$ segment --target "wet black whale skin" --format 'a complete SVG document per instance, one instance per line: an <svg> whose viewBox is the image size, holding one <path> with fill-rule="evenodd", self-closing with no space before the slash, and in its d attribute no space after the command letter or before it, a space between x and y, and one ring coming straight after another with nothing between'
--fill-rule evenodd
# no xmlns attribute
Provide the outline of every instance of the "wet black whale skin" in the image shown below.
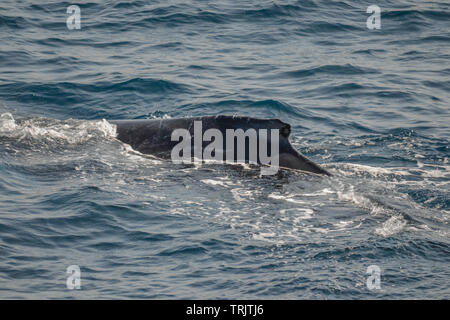
<svg viewBox="0 0 450 320"><path fill-rule="evenodd" d="M270 129L279 129L279 166L318 174L330 175L327 171L302 155L297 150L293 148L289 141L289 137L291 129L290 125L277 119L260 119L248 117L236 116L225 116L212 116L168 119L117 120L108 121L117 126L117 138L121 141L130 145L133 149L145 154L149 154L166 159L170 158L172 149L180 141L171 141L172 132L176 129L187 129L193 138L194 132L194 121L202 121L202 134L208 129L215 128L222 132L224 139L224 150L225 146L226 129L242 129L245 131L251 128L256 130L263 129L268 129L270 138ZM248 140L246 144L245 160L248 161ZM211 141L203 141L203 148L208 145ZM270 139L269 137L267 150L270 150Z"/></svg>

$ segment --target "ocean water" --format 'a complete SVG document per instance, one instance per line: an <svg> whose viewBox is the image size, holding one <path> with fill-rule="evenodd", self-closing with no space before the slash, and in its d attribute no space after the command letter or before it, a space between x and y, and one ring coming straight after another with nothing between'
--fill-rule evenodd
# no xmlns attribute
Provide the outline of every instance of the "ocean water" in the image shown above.
<svg viewBox="0 0 450 320"><path fill-rule="evenodd" d="M1 0L0 5L0 298L145 299L450 299L450 63L450 6L448 1L365 1L169 0L111 1ZM219 165L180 166L136 152L115 138L115 127L107 121L113 119L167 118L228 114L280 119L292 125L291 141L299 151L334 174L329 178L282 171L279 175L261 177L258 170L246 167ZM68 30L66 23L68 6L78 4L81 10L81 29ZM368 5L381 7L381 29L369 30L366 25ZM68 266L80 267L81 289L68 289ZM380 287L376 283L366 269L378 265Z"/></svg>

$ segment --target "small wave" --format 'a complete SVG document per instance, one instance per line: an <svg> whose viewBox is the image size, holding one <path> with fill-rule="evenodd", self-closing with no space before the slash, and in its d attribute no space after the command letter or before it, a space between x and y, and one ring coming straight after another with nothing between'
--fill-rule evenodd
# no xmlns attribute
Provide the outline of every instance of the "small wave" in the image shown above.
<svg viewBox="0 0 450 320"><path fill-rule="evenodd" d="M136 8L142 7L146 5L146 2L144 1L136 1L136 0L132 2L126 1L120 1L116 3L113 4L113 8L121 9Z"/></svg>
<svg viewBox="0 0 450 320"><path fill-rule="evenodd" d="M194 14L177 12L164 15L155 15L151 17L145 18L141 20L136 23L137 26L153 26L162 24L167 27L175 27L180 25L189 24L198 24L202 23L213 24L221 24L226 23L228 19L227 15L211 11L204 11Z"/></svg>
<svg viewBox="0 0 450 320"><path fill-rule="evenodd" d="M113 84L109 84L105 83L100 85L98 85L96 89L100 89L102 91L130 91L144 94L148 94L176 92L183 92L188 91L187 86L173 82L165 80L159 79L153 79L136 78Z"/></svg>
<svg viewBox="0 0 450 320"><path fill-rule="evenodd" d="M4 113L0 115L0 138L17 139L18 141L31 140L35 140L51 142L55 142L59 141L63 143L74 144L79 144L98 137L113 138L116 136L116 127L105 120L95 121L70 120L62 121L40 118L36 118L24 120L16 121L11 113Z"/></svg>
<svg viewBox="0 0 450 320"><path fill-rule="evenodd" d="M295 71L290 71L285 74L294 77L306 77L315 75L319 74L340 75L355 75L372 73L376 73L377 71L373 69L364 67L360 67L349 64L344 65L327 65L306 69L299 70Z"/></svg>
<svg viewBox="0 0 450 320"><path fill-rule="evenodd" d="M310 8L315 6L314 2L310 1L302 1L299 5L287 4L272 4L268 7L252 9L245 9L236 13L233 17L244 17L256 19L261 18L286 17L295 17L297 18L305 14L304 6Z"/></svg>
<svg viewBox="0 0 450 320"><path fill-rule="evenodd" d="M254 117L268 118L273 117L279 118L282 120L294 116L301 117L304 119L311 117L312 118L317 117L312 111L292 105L283 101L268 99L266 100L224 100L211 103L193 104L187 104L180 107L182 109L186 111L191 111L198 112L198 115L205 115L203 110L212 110L211 115L230 114L235 114L237 110L245 110Z"/></svg>
<svg viewBox="0 0 450 320"><path fill-rule="evenodd" d="M7 92L31 92L38 96L44 96L48 95L53 99L59 96L63 96L87 93L104 93L120 91L128 91L143 94L157 94L173 92L181 92L188 91L186 86L181 84L161 79L143 78L134 78L116 83L104 82L100 82L93 84L74 83L70 82L48 83L29 83L19 82L4 84L0 85L0 88L4 89Z"/></svg>
<svg viewBox="0 0 450 320"><path fill-rule="evenodd" d="M406 39L401 39L388 42L388 44L393 45L409 45L418 44L423 45L426 43L435 43L433 42L440 43L447 45L450 41L450 36L442 35L433 35L431 36L426 36L418 38Z"/></svg>
<svg viewBox="0 0 450 320"><path fill-rule="evenodd" d="M407 171L399 168L389 168L377 167L365 165L349 163L341 163L337 169L339 173L345 176L356 175L354 174L361 175L368 175L372 177L379 177L388 175L389 176L408 176L412 174Z"/></svg>
<svg viewBox="0 0 450 320"><path fill-rule="evenodd" d="M23 29L33 26L33 25L29 19L25 19L24 17L16 16L12 16L0 15L0 27L3 27L8 28L12 30Z"/></svg>
<svg viewBox="0 0 450 320"><path fill-rule="evenodd" d="M377 228L375 231L375 233L384 237L388 237L397 234L401 232L406 228L407 222L402 216L395 215L397 216L393 216L383 223L381 227Z"/></svg>
<svg viewBox="0 0 450 320"><path fill-rule="evenodd" d="M408 20L413 21L416 23L419 21L436 21L434 20L449 21L450 19L450 13L443 10L438 11L434 10L423 10L425 9L417 10L413 10L387 10L383 12L383 19L389 20L400 21L406 21Z"/></svg>
<svg viewBox="0 0 450 320"><path fill-rule="evenodd" d="M319 22L315 22L311 23L305 28L301 29L300 34L310 35L319 34L330 34L334 35L338 33L349 33L364 30L360 27L345 23L332 23L324 21Z"/></svg>
<svg viewBox="0 0 450 320"><path fill-rule="evenodd" d="M312 1L304 1L298 4L278 4L262 5L246 9L245 5L241 8L236 9L217 6L208 6L196 11L192 11L190 7L186 5L173 5L161 6L133 13L137 16L145 18L136 20L133 24L135 27L148 26L154 27L159 25L163 25L167 27L175 27L180 25L189 24L195 25L204 24L222 24L239 21L249 21L250 18L252 21L265 20L272 21L273 19L288 18L297 18L305 14L305 9L309 10L318 6ZM126 5L127 9L132 6ZM138 6L133 6L134 10Z"/></svg>
<svg viewBox="0 0 450 320"><path fill-rule="evenodd" d="M17 126L13 117L12 114L8 113L5 113L0 115L0 132L10 132L14 130Z"/></svg>

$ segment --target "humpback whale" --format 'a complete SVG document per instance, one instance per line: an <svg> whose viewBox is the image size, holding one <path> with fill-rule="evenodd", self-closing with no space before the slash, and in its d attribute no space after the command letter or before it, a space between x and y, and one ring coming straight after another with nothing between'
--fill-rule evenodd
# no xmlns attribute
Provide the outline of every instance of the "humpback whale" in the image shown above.
<svg viewBox="0 0 450 320"><path fill-rule="evenodd" d="M238 130L248 132L252 131L257 133L267 129L271 135L248 135L240 142L244 142L241 150L246 152L239 154L238 145L227 140L217 141L221 147L214 151L221 160L230 160L229 158L225 159L225 155L230 149L234 149L234 156L232 160L250 163L252 150L262 151L262 142L266 143L265 151L271 150L272 157L274 140L278 143L278 159L279 167L298 170L318 174L330 175L327 171L298 152L288 141L292 126L277 119L262 119L240 116L231 116L222 115L218 116L191 117L187 118L153 119L123 120L110 120L109 122L117 127L117 139L129 145L135 150L144 154L148 154L165 159L170 159L174 149L179 143L178 139L173 139L173 132L180 129L194 137L188 143L192 147L194 156L203 152L213 139L202 139L203 135L210 129L214 129L216 133L221 133L225 137L232 130ZM262 161L261 153L254 159L257 164L268 164ZM199 132L202 137L195 137ZM190 160L192 155L188 155ZM252 137L256 139L252 141Z"/></svg>

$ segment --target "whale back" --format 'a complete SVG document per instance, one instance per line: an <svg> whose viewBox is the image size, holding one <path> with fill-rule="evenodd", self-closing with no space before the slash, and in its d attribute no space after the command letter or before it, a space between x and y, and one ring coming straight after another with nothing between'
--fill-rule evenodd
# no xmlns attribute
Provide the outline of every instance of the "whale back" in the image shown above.
<svg viewBox="0 0 450 320"><path fill-rule="evenodd" d="M145 154L150 154L165 159L169 159L173 148L179 143L179 140L172 141L172 133L177 129L185 129L194 137L195 131L195 122L201 122L201 130L202 136L207 129L216 129L220 131L224 137L223 146L223 150L227 149L226 136L226 130L230 129L234 130L241 129L246 132L249 129L253 129L257 132L262 129L268 131L267 150L271 150L271 129L277 129L279 134L279 166L281 167L305 171L320 174L329 174L328 172L301 154L290 145L289 138L291 128L289 124L285 123L278 119L262 119L238 116L222 116L191 117L187 118L158 119L120 120L108 121L117 126L117 138L121 141L130 145L133 149ZM245 139L245 159L237 159L237 152L234 151L235 161L249 162L250 139ZM203 149L212 142L202 140L201 144ZM194 139L195 138L191 138L192 147L194 148ZM257 134L258 146L260 137ZM236 151L237 145L234 145Z"/></svg>

